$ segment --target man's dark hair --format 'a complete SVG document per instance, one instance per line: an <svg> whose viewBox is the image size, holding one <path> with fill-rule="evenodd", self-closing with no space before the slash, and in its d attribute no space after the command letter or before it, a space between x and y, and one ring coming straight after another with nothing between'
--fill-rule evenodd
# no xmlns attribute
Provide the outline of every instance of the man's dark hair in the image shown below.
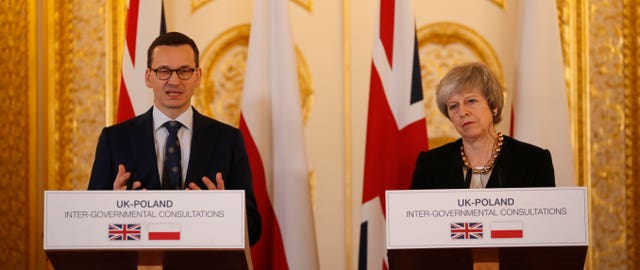
<svg viewBox="0 0 640 270"><path fill-rule="evenodd" d="M153 50L158 46L164 45L169 46L190 45L194 53L195 60L195 64L196 68L199 67L199 51L195 43L192 39L185 35L181 33L177 32L168 32L157 37L148 48L147 61L147 67L151 68Z"/></svg>

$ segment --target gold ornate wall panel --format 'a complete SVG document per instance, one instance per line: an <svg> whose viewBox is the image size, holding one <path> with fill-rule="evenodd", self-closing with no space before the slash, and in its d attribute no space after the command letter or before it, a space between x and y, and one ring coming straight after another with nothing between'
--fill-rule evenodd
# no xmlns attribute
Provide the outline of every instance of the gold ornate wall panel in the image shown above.
<svg viewBox="0 0 640 270"><path fill-rule="evenodd" d="M30 189L34 185L33 181L36 176L28 170L32 168L33 158L31 139L34 135L33 124L33 99L29 96L35 93L29 76L32 71L32 46L26 45L33 43L33 13L33 8L29 7L29 1L0 1L0 16L2 20L0 27L0 77L2 81L0 85L0 107L3 111L3 116L0 120L0 150L0 196L3 202L0 206L1 217L0 222L0 269L27 269L34 264L29 257L35 245L33 241L35 232L30 224L35 222L32 211L34 204Z"/></svg>
<svg viewBox="0 0 640 270"><path fill-rule="evenodd" d="M626 38L623 34L623 1L589 0L588 27L589 59L588 63L589 81L589 105L591 168L588 186L590 192L591 252L591 269L625 269L625 265L632 259L627 257L627 249L629 245L626 240L625 227L627 222L625 205L626 199L625 162L625 89L623 67L623 45Z"/></svg>
<svg viewBox="0 0 640 270"><path fill-rule="evenodd" d="M242 25L229 29L214 39L210 44L206 46L201 55L201 59L203 70L203 78L201 88L195 91L194 100L194 106L204 114L215 118L232 126L238 127L240 118L241 101L245 70L247 53L250 31L250 25Z"/></svg>
<svg viewBox="0 0 640 270"><path fill-rule="evenodd" d="M626 175L626 215L627 269L638 269L640 256L640 216L640 187L637 185L640 178L640 158L638 157L640 150L640 98L639 100L640 92L639 71L638 67L640 54L640 47L638 35L640 32L640 7L637 1L629 1L624 1L623 31L624 41L623 55L624 61L623 67L624 73L624 105L625 109L624 112Z"/></svg>
<svg viewBox="0 0 640 270"><path fill-rule="evenodd" d="M456 65L476 61L484 62L490 69L494 71L504 84L504 78L503 71L496 53L488 42L479 34L468 26L451 22L441 22L420 27L417 31L418 47L420 60L425 112L425 120L428 126L429 146L434 148L457 139L459 136L450 122L438 109L435 98L435 92L437 84L447 71Z"/></svg>
<svg viewBox="0 0 640 270"><path fill-rule="evenodd" d="M75 0L73 1L54 1L47 11L52 21L48 28L46 41L49 63L47 63L48 79L49 127L48 140L51 150L48 154L50 167L47 188L57 190L86 189L90 172L97 139L101 128L105 126L105 99L107 75L106 45L107 30L105 1L91 1Z"/></svg>
<svg viewBox="0 0 640 270"><path fill-rule="evenodd" d="M240 117L241 103L250 31L250 25L241 25L229 29L213 39L211 43L206 46L201 56L203 71L203 78L201 87L194 94L194 106L204 114L238 128ZM303 116L303 122L307 120L311 111L313 100L313 93L311 73L302 53L296 48L296 55L298 78Z"/></svg>
<svg viewBox="0 0 640 270"><path fill-rule="evenodd" d="M106 5L105 9L106 13L106 42L107 46L105 51L106 55L106 91L105 95L106 103L106 124L110 125L114 124L117 117L117 112L118 92L120 84L124 45L125 23L127 12L127 5L126 1L116 0L106 0Z"/></svg>
<svg viewBox="0 0 640 270"><path fill-rule="evenodd" d="M557 2L560 31L561 36L563 57L565 68L565 76L568 92L568 99L570 111L571 137L573 143L574 153L574 159L576 166L577 186L586 186L589 181L589 137L588 84L587 59L588 61L587 32L587 25L586 20L588 3L584 0L558 0Z"/></svg>

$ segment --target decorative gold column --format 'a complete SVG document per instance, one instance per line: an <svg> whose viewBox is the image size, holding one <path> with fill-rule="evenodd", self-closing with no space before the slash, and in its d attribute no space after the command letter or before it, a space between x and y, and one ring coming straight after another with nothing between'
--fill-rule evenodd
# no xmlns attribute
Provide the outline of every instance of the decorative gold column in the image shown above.
<svg viewBox="0 0 640 270"><path fill-rule="evenodd" d="M30 257L34 256L37 243L36 226L37 222L36 211L35 189L37 180L34 171L36 162L35 147L35 106L36 82L33 76L35 69L35 14L34 1L0 1L0 16L2 20L0 27L0 58L2 62L0 66L0 105L3 115L0 119L0 180L1 213L0 222L0 251L0 269L35 269L35 262Z"/></svg>
<svg viewBox="0 0 640 270"><path fill-rule="evenodd" d="M590 227L591 231L590 252L591 257L589 266L593 269L619 269L631 261L626 252L630 243L626 241L625 226L627 222L625 204L627 194L625 156L625 131L632 127L625 127L625 82L623 46L628 36L622 31L625 18L623 0L610 1L590 0L585 11L586 20L588 27L588 63L587 68L589 76L588 87L589 133L590 163L589 182L585 184L589 188L590 202Z"/></svg>
<svg viewBox="0 0 640 270"><path fill-rule="evenodd" d="M638 86L638 33L639 25L637 0L604 1L600 0L558 0L560 17L570 97L574 146L577 150L578 173L580 184L588 187L590 200L590 241L588 269L638 269L636 261L640 256L637 246L640 242L638 213L640 190L636 184L640 167L638 156L640 150L638 122L639 113Z"/></svg>
<svg viewBox="0 0 640 270"><path fill-rule="evenodd" d="M640 158L638 157L640 150L640 88L638 62L640 55L638 34L640 34L640 7L636 0L625 0L623 11L623 35L624 39L623 56L624 94L624 113L625 161L626 171L625 175L626 179L626 225L627 269L638 269L640 266L640 249L638 246L640 243L640 187L637 185L640 180Z"/></svg>
<svg viewBox="0 0 640 270"><path fill-rule="evenodd" d="M48 157L49 166L47 188L57 190L86 189L96 144L101 128L105 126L107 82L107 26L106 13L106 1L92 1L72 0L70 1L51 1L46 9L49 20L45 33L45 39L47 58L47 100L49 107L47 141L49 146Z"/></svg>
<svg viewBox="0 0 640 270"><path fill-rule="evenodd" d="M37 135L44 145L39 151L43 154L43 166L38 167L38 172L44 175L44 181L37 192L42 196L43 190L82 190L86 189L91 168L97 139L102 128L109 123L114 101L111 88L117 89L119 73L119 52L124 26L125 2L114 0L96 0L92 1L74 0L39 1L43 19L39 26L42 30L42 41L36 45L43 51L43 68L40 76L43 80L43 89L38 98L43 99L42 114L43 127ZM42 242L35 250L42 255ZM42 209L37 215L42 216ZM37 226L43 227L41 221Z"/></svg>

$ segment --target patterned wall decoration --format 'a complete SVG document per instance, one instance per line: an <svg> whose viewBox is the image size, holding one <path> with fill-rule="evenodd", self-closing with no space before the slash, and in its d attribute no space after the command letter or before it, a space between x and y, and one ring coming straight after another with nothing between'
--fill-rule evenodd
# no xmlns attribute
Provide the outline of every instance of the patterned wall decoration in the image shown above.
<svg viewBox="0 0 640 270"><path fill-rule="evenodd" d="M626 198L626 225L627 269L637 269L640 265L640 247L637 246L640 244L640 188L637 183L640 176L640 158L638 157L640 149L640 102L640 90L638 60L640 56L640 39L638 35L640 31L640 7L637 1L624 1L623 14L623 35L624 43L623 54L624 62L623 66L624 76L624 124L625 134Z"/></svg>
<svg viewBox="0 0 640 270"><path fill-rule="evenodd" d="M569 92L568 98L570 110L570 117L572 136L572 140L574 148L574 160L577 168L576 173L577 181L579 186L585 186L589 181L589 157L588 136L589 132L588 127L588 76L586 62L588 59L588 49L585 43L587 39L586 25L583 21L587 16L585 9L587 5L586 2L578 0L557 0L558 15L562 45L563 58L565 67L565 76L567 88Z"/></svg>
<svg viewBox="0 0 640 270"><path fill-rule="evenodd" d="M593 269L623 269L628 259L626 251L628 246L625 236L625 228L626 220L624 207L626 199L625 164L624 101L623 45L624 38L622 29L623 23L623 1L612 1L594 0L589 2L589 9L598 11L588 13L589 30L588 34L589 52L588 70L589 74L589 107L591 163L590 181L587 185L590 189L591 245L592 265Z"/></svg>
<svg viewBox="0 0 640 270"><path fill-rule="evenodd" d="M49 30L47 44L54 45L48 47L51 61L47 66L48 70L56 71L50 74L48 87L50 111L53 121L49 123L50 133L49 142L52 150L49 154L50 171L47 185L48 189L68 190L75 189L86 189L91 168L95 146L101 128L105 126L106 62L106 24L105 1L76 1L57 1L52 6L53 25Z"/></svg>
<svg viewBox="0 0 640 270"><path fill-rule="evenodd" d="M214 39L211 43L207 45L201 57L203 69L203 78L201 86L194 95L194 106L204 114L213 117L237 128L239 124L241 106L242 88L244 84L244 78L250 30L250 25L241 25L229 29ZM298 76L304 123L308 119L313 101L313 93L311 75L303 55L296 47L296 53Z"/></svg>
<svg viewBox="0 0 640 270"><path fill-rule="evenodd" d="M29 60L29 53L34 53L28 51L29 34L28 5L27 1L0 1L0 17L3 21L0 25L0 56L2 63L0 67L0 78L3 82L0 86L0 108L3 108L3 116L0 121L0 150L0 196L3 200L0 210L3 216L0 220L0 251L0 269L27 269L30 262L28 257L29 253L30 238L35 232L29 231L30 218L28 209L34 205L29 200L30 181L35 175L29 172L29 139L34 133L29 124L33 116L29 109L30 104L29 95L36 89L29 89Z"/></svg>
<svg viewBox="0 0 640 270"><path fill-rule="evenodd" d="M575 163L576 167L577 185L590 188L591 179L590 168L590 155L589 106L588 102L589 98L588 66L589 52L586 43L588 39L587 26L588 13L586 12L588 5L587 1L575 0L557 0L559 22L565 68L565 77L569 93L568 98L570 110L570 117ZM588 252L587 269L592 269L595 261L594 255L596 250L592 245ZM592 244L596 236L593 225L598 220L591 212L590 221L590 240Z"/></svg>
<svg viewBox="0 0 640 270"><path fill-rule="evenodd" d="M460 24L448 22L441 22L420 27L417 32L421 67L425 113L425 119L428 126L429 146L433 148L455 140L460 137L450 122L438 109L435 98L436 87L441 78L454 66L474 61L479 61L484 63L497 74L500 80L504 83L504 77L502 68L496 54L490 44L479 34L469 27Z"/></svg>
<svg viewBox="0 0 640 270"><path fill-rule="evenodd" d="M639 219L637 214L639 190L634 183L639 167L637 156L639 150L638 139L638 67L638 9L636 1L564 0L558 0L558 4L565 59L567 81L569 86L572 121L573 140L577 159L579 184L588 187L590 196L590 243L588 269L637 269L639 236L637 232Z"/></svg>
<svg viewBox="0 0 640 270"><path fill-rule="evenodd" d="M505 0L489 0L492 2L496 5L503 9L505 8Z"/></svg>

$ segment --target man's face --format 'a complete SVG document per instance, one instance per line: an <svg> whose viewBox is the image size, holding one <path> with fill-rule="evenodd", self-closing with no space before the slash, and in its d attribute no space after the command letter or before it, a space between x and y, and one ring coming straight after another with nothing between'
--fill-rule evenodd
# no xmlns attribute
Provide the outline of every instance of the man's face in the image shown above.
<svg viewBox="0 0 640 270"><path fill-rule="evenodd" d="M189 45L167 46L163 45L155 47L152 53L152 57L151 68L146 70L145 77L146 86L154 90L154 104L164 113L169 117L174 118L178 116L189 108L194 89L200 85L201 73L201 69L195 67L195 57L192 49ZM159 79L154 70L163 69L175 70L180 68L195 69L190 78L186 79L179 78L177 72L170 72L169 78L165 80Z"/></svg>

